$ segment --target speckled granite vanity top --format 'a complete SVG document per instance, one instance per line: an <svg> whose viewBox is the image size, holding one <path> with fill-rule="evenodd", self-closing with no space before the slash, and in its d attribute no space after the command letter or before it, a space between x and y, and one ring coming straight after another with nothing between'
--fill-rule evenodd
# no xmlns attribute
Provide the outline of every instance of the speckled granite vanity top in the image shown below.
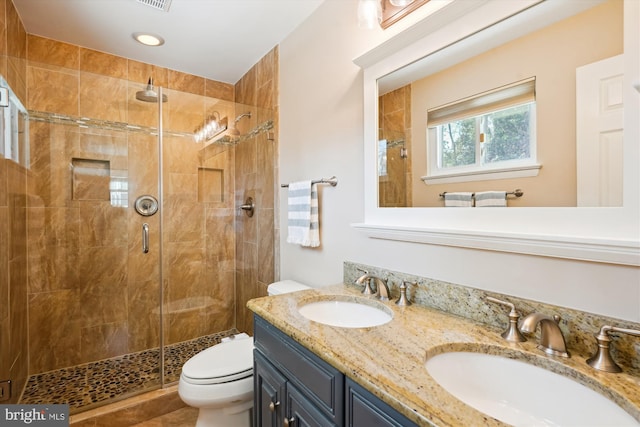
<svg viewBox="0 0 640 427"><path fill-rule="evenodd" d="M500 337L501 330L467 319L415 304L407 307L398 307L392 302L381 303L393 312L393 318L389 323L369 328L344 328L328 326L308 320L297 312L299 306L323 296L339 295L365 298L358 288L341 284L276 296L260 298L249 301L248 306L252 311L272 324L419 425L456 426L498 426L504 424L466 405L449 394L427 373L424 364L429 357L446 351L471 351L501 355L526 361L572 378L611 399L640 421L640 378L623 373L613 374L596 371L584 363L588 355L573 354L570 359L560 359L548 356L536 349L536 339L531 339L521 344L510 344ZM514 394L522 386L514 383Z"/></svg>

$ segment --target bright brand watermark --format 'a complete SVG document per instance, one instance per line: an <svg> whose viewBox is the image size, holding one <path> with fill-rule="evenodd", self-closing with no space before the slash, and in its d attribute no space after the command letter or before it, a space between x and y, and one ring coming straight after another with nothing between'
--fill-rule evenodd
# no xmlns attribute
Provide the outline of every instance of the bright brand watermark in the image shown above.
<svg viewBox="0 0 640 427"><path fill-rule="evenodd" d="M39 405L32 405L17 404L13 405L0 405L0 426L28 426L51 427L65 427L69 426L69 406L65 404Z"/></svg>

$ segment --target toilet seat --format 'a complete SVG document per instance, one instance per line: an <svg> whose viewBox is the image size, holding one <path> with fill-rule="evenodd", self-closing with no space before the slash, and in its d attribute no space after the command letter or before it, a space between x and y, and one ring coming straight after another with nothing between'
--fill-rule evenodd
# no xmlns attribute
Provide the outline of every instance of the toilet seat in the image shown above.
<svg viewBox="0 0 640 427"><path fill-rule="evenodd" d="M185 363L182 369L182 379L192 384L205 385L226 383L243 379L252 376L253 372L253 341L251 337L244 338L236 338L213 346L195 355Z"/></svg>

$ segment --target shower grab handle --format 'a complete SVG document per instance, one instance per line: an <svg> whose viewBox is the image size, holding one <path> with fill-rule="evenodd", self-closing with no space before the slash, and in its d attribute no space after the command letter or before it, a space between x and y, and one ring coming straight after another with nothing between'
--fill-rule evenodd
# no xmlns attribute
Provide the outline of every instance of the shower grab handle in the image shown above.
<svg viewBox="0 0 640 427"><path fill-rule="evenodd" d="M142 227L142 249L143 253L148 253L149 251L149 225L145 222Z"/></svg>

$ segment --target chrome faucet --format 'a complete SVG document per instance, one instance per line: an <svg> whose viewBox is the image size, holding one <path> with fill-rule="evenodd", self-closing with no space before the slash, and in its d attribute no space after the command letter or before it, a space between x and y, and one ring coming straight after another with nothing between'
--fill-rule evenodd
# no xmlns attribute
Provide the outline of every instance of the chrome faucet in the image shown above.
<svg viewBox="0 0 640 427"><path fill-rule="evenodd" d="M552 317L539 313L531 313L523 319L520 324L520 332L527 334L534 334L538 324L540 324L540 341L537 348L551 355L565 357L571 357L566 349L566 343L561 329L558 324L560 317L556 315Z"/></svg>
<svg viewBox="0 0 640 427"><path fill-rule="evenodd" d="M354 283L360 285L364 285L362 293L366 295L375 295L379 299L383 301L389 301L389 289L387 285L387 279L382 279L376 276L368 274L368 271L360 269L356 269L364 274L356 279ZM375 293L371 287L371 281L373 281L376 288Z"/></svg>
<svg viewBox="0 0 640 427"><path fill-rule="evenodd" d="M510 308L509 319L509 325L507 329L501 335L506 341L511 342L525 342L526 338L522 334L518 327L517 323L520 316L515 307L512 303L487 296L485 300L495 303L497 303Z"/></svg>
<svg viewBox="0 0 640 427"><path fill-rule="evenodd" d="M402 280L401 284L399 288L400 292L400 296L396 302L396 305L401 306L407 306L412 305L412 303L409 299L407 295L407 291L408 285L417 285L417 283L407 282L409 281Z"/></svg>
<svg viewBox="0 0 640 427"><path fill-rule="evenodd" d="M595 335L598 345L597 351L594 356L587 360L587 364L596 369L607 372L617 373L623 371L613 360L609 352L611 339L609 333L612 332L623 333L640 337L640 330L627 329L606 325L601 327L599 333Z"/></svg>
<svg viewBox="0 0 640 427"><path fill-rule="evenodd" d="M369 275L368 271L364 270L358 268L357 270L363 273L363 274L354 281L355 284L360 285L364 285L364 287L362 291L363 294L368 295L373 295L374 293L370 286L370 282L372 277L375 277L370 275Z"/></svg>
<svg viewBox="0 0 640 427"><path fill-rule="evenodd" d="M390 295L389 289L387 283L388 279L381 279L377 277L373 276L372 278L376 286L376 295L379 300L384 301L389 301Z"/></svg>

